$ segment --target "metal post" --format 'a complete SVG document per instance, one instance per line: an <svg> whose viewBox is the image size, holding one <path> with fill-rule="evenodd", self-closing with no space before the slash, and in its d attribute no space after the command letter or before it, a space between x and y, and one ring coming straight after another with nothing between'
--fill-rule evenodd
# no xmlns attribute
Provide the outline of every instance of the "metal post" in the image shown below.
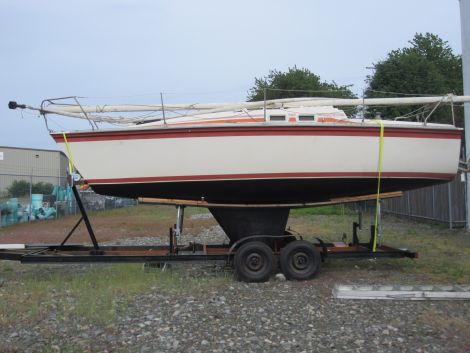
<svg viewBox="0 0 470 353"><path fill-rule="evenodd" d="M176 206L177 210L176 221L174 229L174 233L177 238L179 238L182 233L183 227L184 214L184 210L185 206L182 205L178 205Z"/></svg>
<svg viewBox="0 0 470 353"><path fill-rule="evenodd" d="M32 216L32 192L33 174L33 170L31 167L30 177L29 194L30 203L29 212L29 216L28 221L30 221Z"/></svg>
<svg viewBox="0 0 470 353"><path fill-rule="evenodd" d="M160 92L161 100L161 102L162 112L164 125L166 126L165 110L164 109L163 96L162 92Z"/></svg>
<svg viewBox="0 0 470 353"><path fill-rule="evenodd" d="M55 205L55 219L59 218L58 217L58 202L56 201L60 201L58 199L58 193L60 192L57 192ZM57 178L58 183L57 184L59 190L61 187L61 182L60 169L58 169L57 172L58 175Z"/></svg>
<svg viewBox="0 0 470 353"><path fill-rule="evenodd" d="M448 188L448 199L449 217L449 229L453 229L453 217L452 206L452 202L451 183L449 183L447 184Z"/></svg>
<svg viewBox="0 0 470 353"><path fill-rule="evenodd" d="M382 239L381 228L382 218L382 214L381 209L382 211L382 200L380 199L379 198L377 208L378 206L377 213L377 221L378 219L377 226L377 233L378 243L379 247L382 246Z"/></svg>
<svg viewBox="0 0 470 353"><path fill-rule="evenodd" d="M408 214L411 219L412 214L411 211L411 204L410 195L410 191L407 191L407 200Z"/></svg>
<svg viewBox="0 0 470 353"><path fill-rule="evenodd" d="M460 11L461 29L462 51L463 76L464 94L466 95L470 95L470 0L460 0ZM470 103L464 103L465 131L466 162L468 161L470 156ZM470 231L470 209L467 203L466 214L467 223L465 228ZM466 188L467 200L470 200L470 183L467 182ZM467 172L467 181L469 176Z"/></svg>

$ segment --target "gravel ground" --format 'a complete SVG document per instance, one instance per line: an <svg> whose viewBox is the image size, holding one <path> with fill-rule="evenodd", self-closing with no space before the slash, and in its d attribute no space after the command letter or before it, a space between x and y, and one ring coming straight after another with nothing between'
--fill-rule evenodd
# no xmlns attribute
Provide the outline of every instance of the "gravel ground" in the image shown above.
<svg viewBox="0 0 470 353"><path fill-rule="evenodd" d="M192 242L204 244L228 244L229 240L223 231L220 226L216 225L202 230L202 231L196 234L188 233L183 233L177 243L181 245L186 245ZM136 238L132 238L120 240L118 241L108 242L109 244L128 245L157 245L168 244L168 237L138 237Z"/></svg>
<svg viewBox="0 0 470 353"><path fill-rule="evenodd" d="M382 267L375 268L376 263L363 260L336 265L332 261L325 263L320 274L312 280L303 282L286 282L279 274L266 283L250 284L230 280L221 285L193 293L176 294L161 294L156 286L152 292L135 296L124 311L119 313L117 321L107 326L80 324L80 320L64 323L57 319L55 311L51 309L46 319L14 327L5 327L0 333L0 352L38 352L42 351L67 352L67 347L80 347L79 351L98 352L323 352L470 352L470 302L444 301L435 302L417 301L355 301L334 299L331 294L334 284L389 284L387 270ZM207 264L187 264L179 265L186 277L233 277L231 270L219 265ZM184 235L180 242L193 241L209 243L223 241L225 236L219 227L212 227L194 236ZM142 237L120 241L121 244L155 244L155 238Z"/></svg>
<svg viewBox="0 0 470 353"><path fill-rule="evenodd" d="M45 347L51 347L52 351L68 351L62 348L71 345L92 352L305 352L470 352L468 325L470 304L466 302L354 301L335 300L331 296L332 283L318 279L302 283L286 282L274 278L270 282L261 284L248 284L235 281L222 288L186 296L161 295L155 287L155 293L136 296L126 312L119 315L117 322L104 328L72 323L65 325L59 323L52 310L47 319L33 325L8 328L0 333L0 339L5 349L9 346L11 352L39 352ZM200 271L208 271L208 267L201 266Z"/></svg>
<svg viewBox="0 0 470 353"><path fill-rule="evenodd" d="M300 285L293 285L289 283L272 282L265 284L249 284L235 283L222 291L209 292L197 297L173 298L163 297L156 294L139 297L131 309L133 316L124 316L117 329L124 333L131 327L131 331L120 341L126 350L145 352L209 352L398 352L469 352L470 346L462 343L465 337L438 331L429 323L422 322L419 318L431 306L448 315L455 315L465 318L462 309L470 309L467 303L463 308L460 303L392 302L350 302L333 300L330 295L331 289L328 285L313 282Z"/></svg>

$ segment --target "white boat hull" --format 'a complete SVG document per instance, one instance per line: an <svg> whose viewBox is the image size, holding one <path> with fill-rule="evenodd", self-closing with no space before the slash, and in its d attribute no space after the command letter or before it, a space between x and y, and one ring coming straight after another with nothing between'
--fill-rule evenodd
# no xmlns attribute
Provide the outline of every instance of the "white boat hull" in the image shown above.
<svg viewBox="0 0 470 353"><path fill-rule="evenodd" d="M377 184L380 139L378 126L327 126L323 124L315 126L277 126L261 124L243 126L135 129L112 131L68 133L66 137L77 168L95 190L100 193L130 197L161 197L198 200L202 198L211 202L254 203L312 202L325 200L335 197L361 195L376 192ZM383 146L382 187L383 192L409 189L451 180L457 172L461 132L457 129L386 127ZM63 151L68 153L62 134L51 134Z"/></svg>

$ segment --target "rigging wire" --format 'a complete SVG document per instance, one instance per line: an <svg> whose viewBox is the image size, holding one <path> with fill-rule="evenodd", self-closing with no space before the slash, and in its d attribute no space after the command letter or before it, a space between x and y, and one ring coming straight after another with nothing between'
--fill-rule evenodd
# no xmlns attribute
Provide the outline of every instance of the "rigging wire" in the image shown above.
<svg viewBox="0 0 470 353"><path fill-rule="evenodd" d="M434 96L438 97L446 95L447 94L441 93L431 93L433 94L419 93L413 94L409 93L397 92L389 91L375 90L369 89L366 91L372 92L381 93L398 95L409 96Z"/></svg>

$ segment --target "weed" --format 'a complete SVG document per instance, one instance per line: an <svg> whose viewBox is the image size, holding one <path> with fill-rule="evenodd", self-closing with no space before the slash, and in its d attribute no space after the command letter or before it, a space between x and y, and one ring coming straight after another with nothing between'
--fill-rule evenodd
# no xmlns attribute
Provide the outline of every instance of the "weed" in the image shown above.
<svg viewBox="0 0 470 353"><path fill-rule="evenodd" d="M10 264L6 263L0 268L0 271L5 272L11 272L13 271L13 267Z"/></svg>

